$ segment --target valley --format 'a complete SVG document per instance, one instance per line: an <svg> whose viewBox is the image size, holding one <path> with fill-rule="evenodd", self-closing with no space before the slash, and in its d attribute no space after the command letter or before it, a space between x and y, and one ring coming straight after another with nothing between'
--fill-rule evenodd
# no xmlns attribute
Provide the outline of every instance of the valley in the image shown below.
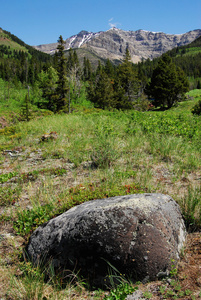
<svg viewBox="0 0 201 300"><path fill-rule="evenodd" d="M76 300L89 299L124 299L137 290L143 299L173 299L196 300L201 298L200 259L201 247L201 126L200 51L200 30L196 30L182 36L166 36L162 33L152 33L141 30L134 32L123 32L113 27L109 32L94 34L82 31L79 36L71 37L65 46L60 35L60 44L47 45L47 48L34 49L6 31L0 32L3 42L0 48L0 220L0 298L12 300L21 299L72 299ZM115 196L142 193L159 193L168 194L179 204L188 233L186 245L182 250L179 265L172 264L169 277L149 283L130 282L128 274L110 273L111 281L107 290L91 290L86 279L72 270L73 279L64 286L61 276L52 269L32 265L23 253L31 234L37 227L77 205L93 199L102 199ZM151 94L155 88L153 74L162 74L169 75L160 87L160 97L148 97L148 87ZM173 96L173 102L168 108L167 99L174 88L176 91ZM129 52L137 57L143 61L133 64ZM59 53L58 57L40 51L55 51L56 47ZM135 35L135 41L128 46L126 41ZM113 276L119 279L119 285L114 285ZM168 50L167 55L159 56ZM69 45L76 48L68 50Z"/></svg>

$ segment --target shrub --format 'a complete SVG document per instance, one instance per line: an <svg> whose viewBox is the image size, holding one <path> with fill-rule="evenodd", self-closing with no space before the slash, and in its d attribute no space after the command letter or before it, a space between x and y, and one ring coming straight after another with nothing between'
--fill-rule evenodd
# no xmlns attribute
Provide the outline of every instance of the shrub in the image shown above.
<svg viewBox="0 0 201 300"><path fill-rule="evenodd" d="M201 100L199 100L192 109L191 112L194 114L201 115Z"/></svg>

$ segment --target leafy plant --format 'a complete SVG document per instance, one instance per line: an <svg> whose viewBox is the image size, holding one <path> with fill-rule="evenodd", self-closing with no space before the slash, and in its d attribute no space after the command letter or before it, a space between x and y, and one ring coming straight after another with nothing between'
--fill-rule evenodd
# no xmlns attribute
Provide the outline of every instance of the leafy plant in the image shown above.
<svg viewBox="0 0 201 300"><path fill-rule="evenodd" d="M7 136L15 134L16 130L16 127L14 126L7 127L9 126L6 127L2 129L0 129L0 135L4 135Z"/></svg>
<svg viewBox="0 0 201 300"><path fill-rule="evenodd" d="M16 172L8 172L10 173L0 174L0 183L2 183L6 182L10 179L14 177L19 173Z"/></svg>
<svg viewBox="0 0 201 300"><path fill-rule="evenodd" d="M21 210L17 211L17 216L15 220L13 222L13 227L17 234L24 236L32 231L38 226L44 223L52 217L53 217L54 205L51 203L41 206L37 206L30 210Z"/></svg>
<svg viewBox="0 0 201 300"><path fill-rule="evenodd" d="M138 287L133 287L131 284L127 283L121 283L123 284L119 284L118 286L111 290L109 295L104 298L106 300L122 300L126 299L127 295L129 295L133 293L134 291L138 289Z"/></svg>
<svg viewBox="0 0 201 300"><path fill-rule="evenodd" d="M170 276L172 277L176 277L178 273L178 271L175 265L174 264L174 259L172 259L171 262L172 262L170 272Z"/></svg>
<svg viewBox="0 0 201 300"><path fill-rule="evenodd" d="M151 299L153 295L151 292L147 291L146 290L143 294L143 297L147 299Z"/></svg>
<svg viewBox="0 0 201 300"><path fill-rule="evenodd" d="M201 113L201 100L199 100L194 106L191 111L193 114L200 115Z"/></svg>

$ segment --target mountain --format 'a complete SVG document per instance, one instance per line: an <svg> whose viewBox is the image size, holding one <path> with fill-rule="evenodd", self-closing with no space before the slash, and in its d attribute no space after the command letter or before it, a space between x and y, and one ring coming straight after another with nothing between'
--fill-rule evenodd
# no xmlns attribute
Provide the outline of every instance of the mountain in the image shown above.
<svg viewBox="0 0 201 300"><path fill-rule="evenodd" d="M12 54L13 51L21 51L35 57L36 59L40 59L42 62L46 62L51 60L50 56L44 53L41 53L41 51L39 51L31 46L25 43L20 39L16 36L7 31L0 28L0 43L2 58L4 53L3 49L4 50L9 50L11 53L10 52L10 57L13 56Z"/></svg>
<svg viewBox="0 0 201 300"><path fill-rule="evenodd" d="M34 83L38 75L41 71L46 66L52 62L52 57L49 55L38 50L33 48L33 47L26 44L16 36L7 31L0 28L0 78L6 81L11 81L16 82L20 81L21 83L32 84Z"/></svg>
<svg viewBox="0 0 201 300"><path fill-rule="evenodd" d="M82 31L76 35L66 39L65 49L68 50L71 48L76 49L84 49L102 59L106 59L108 58L113 61L121 61L126 49L128 48L133 62L137 62L143 59L152 59L159 56L168 51L176 47L189 44L201 35L201 30L199 29L190 31L183 34L168 34L161 32L152 32L143 30L131 31L125 31L114 27L107 31L103 31L96 33L86 31ZM36 46L33 48L49 54L53 54L57 47L58 43L53 43L51 44L47 44Z"/></svg>
<svg viewBox="0 0 201 300"><path fill-rule="evenodd" d="M18 43L12 39L11 38L1 27L0 29L0 47L2 48L1 46L5 46L10 48L8 49L13 49L26 52L28 51L24 45Z"/></svg>

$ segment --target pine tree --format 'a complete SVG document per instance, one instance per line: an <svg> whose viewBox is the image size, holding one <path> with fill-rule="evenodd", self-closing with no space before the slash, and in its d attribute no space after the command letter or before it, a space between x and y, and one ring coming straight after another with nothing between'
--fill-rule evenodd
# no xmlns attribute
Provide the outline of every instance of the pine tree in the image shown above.
<svg viewBox="0 0 201 300"><path fill-rule="evenodd" d="M41 72L38 76L38 84L42 91L42 96L43 100L39 102L38 101L38 106L42 108L46 108L54 112L56 112L57 107L56 106L56 91L57 87L58 77L56 70L52 67L50 67L45 71L42 70Z"/></svg>
<svg viewBox="0 0 201 300"><path fill-rule="evenodd" d="M133 107L131 102L129 101L124 89L121 83L121 81L116 78L116 79L113 86L114 91L113 94L115 106L116 109L131 109Z"/></svg>
<svg viewBox="0 0 201 300"><path fill-rule="evenodd" d="M110 78L114 78L114 66L109 59L107 59L104 67L104 70L106 73Z"/></svg>
<svg viewBox="0 0 201 300"><path fill-rule="evenodd" d="M201 81L199 80L198 79L197 88L197 89L201 89Z"/></svg>
<svg viewBox="0 0 201 300"><path fill-rule="evenodd" d="M122 63L119 67L117 72L117 76L122 88L124 89L125 96L127 97L128 103L132 104L133 100L134 102L136 98L139 90L139 83L137 75L137 73L134 69L132 64L130 54L128 49L126 49L126 53L125 53L123 62Z"/></svg>
<svg viewBox="0 0 201 300"><path fill-rule="evenodd" d="M110 79L107 75L103 70L100 70L98 75L97 76L95 83L94 82L90 82L89 84L88 91L88 97L90 101L94 103L95 107L103 109L109 108L114 108L115 106L113 94L113 87Z"/></svg>
<svg viewBox="0 0 201 300"><path fill-rule="evenodd" d="M64 55L64 47L65 41L64 41L62 36L60 35L58 42L59 43L57 47L56 60L57 58L56 68L58 75L57 89L56 91L57 95L56 100L56 111L59 111L65 108L67 100L66 97L68 89L67 86L66 66L66 59Z"/></svg>
<svg viewBox="0 0 201 300"><path fill-rule="evenodd" d="M103 68L99 59L98 64L96 71L96 76L100 75L102 71Z"/></svg>
<svg viewBox="0 0 201 300"><path fill-rule="evenodd" d="M165 53L160 60L156 68L154 69L150 84L146 88L146 92L149 96L154 98L154 104L155 106L171 108L183 95L188 89L188 82L184 73L180 68L176 68L175 64L174 64L169 56Z"/></svg>
<svg viewBox="0 0 201 300"><path fill-rule="evenodd" d="M23 121L27 121L27 123L30 119L31 115L30 108L30 104L29 93L29 91L26 95L24 100L21 106L21 116Z"/></svg>
<svg viewBox="0 0 201 300"><path fill-rule="evenodd" d="M92 69L91 64L88 58L84 57L83 68L83 75L82 77L84 81L87 81L91 79L92 73Z"/></svg>

